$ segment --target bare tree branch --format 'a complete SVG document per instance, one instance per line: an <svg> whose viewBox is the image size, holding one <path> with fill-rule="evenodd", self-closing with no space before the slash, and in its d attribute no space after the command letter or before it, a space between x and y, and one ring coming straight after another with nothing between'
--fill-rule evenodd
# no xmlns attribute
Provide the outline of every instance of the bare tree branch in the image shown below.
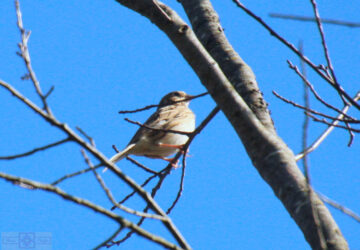
<svg viewBox="0 0 360 250"><path fill-rule="evenodd" d="M97 250L102 248L103 247L107 247L112 245L108 245L108 242L114 241L113 240L123 229L123 228L121 225L109 238L104 241L94 248L94 250Z"/></svg>
<svg viewBox="0 0 360 250"><path fill-rule="evenodd" d="M76 177L77 176L88 172L92 170L90 167L89 168L83 169L79 171L77 171L73 173L65 175L62 177L56 180L51 183L50 184L54 186L55 186L64 181L70 178ZM97 164L99 165L94 166L94 170L95 169L99 168L103 166L102 164Z"/></svg>
<svg viewBox="0 0 360 250"><path fill-rule="evenodd" d="M339 210L345 214L349 216L355 220L360 223L360 216L351 210L342 205L337 202L336 202L324 195L318 192L317 193L322 200L326 203L333 207L334 208Z"/></svg>
<svg viewBox="0 0 360 250"><path fill-rule="evenodd" d="M303 81L303 83L307 85L310 89L313 94L317 100L318 100L327 107L337 112L337 113L341 113L341 110L331 105L322 99L318 93L316 91L314 87L305 76L301 73L297 67L298 66L293 65L291 61L287 60L288 63L290 68L294 70L298 76L300 76ZM356 121L356 119L346 114L344 114L342 115L350 120Z"/></svg>
<svg viewBox="0 0 360 250"><path fill-rule="evenodd" d="M120 114L135 113L147 110L153 108L159 108L164 106L165 105L161 105L155 104L157 105L152 104L154 105L149 105L142 108L137 109L133 110L122 110L118 112ZM179 101L173 102L176 103L192 100L203 96L204 96L208 94L206 91L205 93L204 93L187 98ZM154 4L155 3L157 2L154 0ZM158 6L157 3L156 6Z"/></svg>
<svg viewBox="0 0 360 250"><path fill-rule="evenodd" d="M143 124L139 122L133 121L127 118L124 118L124 120L132 124L138 125L139 126L150 130L162 132L167 133L172 133L184 135L189 136L194 132L188 132L173 130L168 129L164 129L154 128L149 126L145 124Z"/></svg>
<svg viewBox="0 0 360 250"><path fill-rule="evenodd" d="M257 16L251 11L243 5L240 1L236 0L232 1L240 8L262 25L265 29L269 31L271 35L278 39L280 41L285 45L303 60L317 73L326 81L332 86L339 92L340 91L343 96L350 102L358 109L360 110L360 104L353 102L353 101L350 95L345 92L346 91L341 92L343 89L341 86L337 87L334 83L333 79L326 74L319 70L319 67L317 66L309 60L306 56L302 55L296 47L288 41L282 37L258 16Z"/></svg>
<svg viewBox="0 0 360 250"><path fill-rule="evenodd" d="M57 146L70 141L70 138L66 138L64 139L50 144L40 147L34 148L34 149L27 152L26 152L19 154L7 156L0 156L0 160L11 160L27 156L34 154L37 152L46 150L47 149Z"/></svg>
<svg viewBox="0 0 360 250"><path fill-rule="evenodd" d="M275 18L287 19L294 20L305 21L312 22L316 22L316 18L297 15L292 15L276 13L270 13L269 16ZM344 26L352 28L358 28L360 27L360 23L344 21L340 20L324 18L321 18L320 21L325 24L330 24Z"/></svg>
<svg viewBox="0 0 360 250"><path fill-rule="evenodd" d="M343 120L345 119L343 118L345 114L341 113L341 118L337 117L333 117L323 113L317 111L309 108L307 108L278 94L276 91L273 91L273 94L277 97L283 101L296 107L304 110L305 112L310 113L324 117L335 121L335 120L347 123L356 123L354 124L360 123L360 121L356 120L350 120L352 121L347 120ZM352 117L351 119L353 119Z"/></svg>
<svg viewBox="0 0 360 250"><path fill-rule="evenodd" d="M131 162L145 171L152 174L157 174L157 172L145 166L144 165L139 163L139 162L128 156L125 158Z"/></svg>
<svg viewBox="0 0 360 250"><path fill-rule="evenodd" d="M111 203L127 213L142 217L155 219L163 221L167 218L153 214L143 213L127 207L121 204L117 204L117 203L108 187L107 187L105 183L101 177L96 171L93 165L90 160L86 154L85 150L82 149L81 152L85 160L85 161L92 170L98 182L102 188L105 192Z"/></svg>
<svg viewBox="0 0 360 250"><path fill-rule="evenodd" d="M304 157L304 155L308 154L315 150L331 132L335 127L334 125L337 125L339 122L344 116L343 114L344 114L348 111L351 106L350 104L348 105L347 105L341 110L342 112L338 115L337 119L334 119L332 123L308 148L304 151L300 153L295 156L296 161L297 161ZM354 101L356 101L357 102L360 98L360 93L359 91L355 97L354 96Z"/></svg>
<svg viewBox="0 0 360 250"><path fill-rule="evenodd" d="M96 146L94 139L81 129L80 127L76 126L76 128L86 139L87 137L87 139L93 147L97 147Z"/></svg>
<svg viewBox="0 0 360 250"><path fill-rule="evenodd" d="M328 210L316 195L308 196L305 191L307 185L304 177L297 167L292 152L278 136L264 125L249 107L252 103L248 105L238 94L228 80L232 76L225 76L222 71L227 67L220 67L200 44L192 32L173 10L164 4L158 3L171 19L171 22L165 17L148 1L131 1L117 0L117 1L147 17L162 30L166 33L196 73L208 91L224 113L241 139L254 165L262 176L269 184L302 230L310 245L315 248L319 246L319 238L315 233L317 227L311 215L312 213L310 203L314 203L319 211L320 219L330 248L347 249L347 243L342 235L340 230L331 216ZM212 7L207 0L182 0L182 6L193 5L185 8L190 20L197 19L197 23L208 23L208 17L216 16ZM216 29L221 25L213 25L209 27L205 25L209 33ZM216 38L211 47L215 47L222 42ZM242 67L245 79L251 73L246 71L246 67ZM204 28L204 25L197 25L193 29ZM218 19L213 19L211 23L218 23ZM198 36L198 39L205 39L205 37ZM227 57L227 61L231 61L231 57ZM250 85L254 82L246 82ZM304 204L300 208L298 204Z"/></svg>
<svg viewBox="0 0 360 250"><path fill-rule="evenodd" d="M320 241L321 250L322 249L326 250L327 248L324 235L319 217L318 211L315 207L314 208L315 204L311 204L312 211L312 215L316 225L316 231ZM300 59L302 73L300 74L305 77L302 78L304 87L304 105L306 109L310 109L309 90L306 80L306 69L304 61ZM307 155L304 155L302 163L303 161L304 172L307 184L307 192L310 200L312 200L311 196L315 194L311 190L311 179L310 174L309 163ZM305 114L303 125L303 131L302 140L303 144L302 146L304 151L307 147L309 117ZM302 40L299 43L299 50L303 55L304 51Z"/></svg>
<svg viewBox="0 0 360 250"><path fill-rule="evenodd" d="M327 62L327 65L330 71L331 76L333 80L333 84L332 85L338 92L345 105L348 103L345 99L344 94L347 94L344 90L340 85L337 79L328 50L324 32L319 13L316 2L315 0L310 0L313 7L314 15L316 19L317 26L320 34L321 39L325 57Z"/></svg>
<svg viewBox="0 0 360 250"><path fill-rule="evenodd" d="M106 165L113 173L121 179L128 185L135 190L149 205L157 214L165 217L166 221L163 222L166 227L170 232L176 239L181 246L186 249L190 249L190 247L186 241L167 215L148 193L144 190L134 181L130 177L126 175L119 169L113 164L94 147L83 140L72 130L65 124L59 122L53 115L49 115L39 108L29 100L22 95L16 90L12 87L6 83L0 80L0 85L10 92L14 96L25 104L52 125L58 128L62 131L67 134L69 138L77 143L88 151L100 161L102 165Z"/></svg>
<svg viewBox="0 0 360 250"><path fill-rule="evenodd" d="M20 5L18 0L15 1L15 2L17 18L17 24L20 31L21 35L22 42L18 44L21 52L19 54L23 59L25 63L26 67L28 71L28 75L32 82L33 82L36 92L40 98L42 102L43 106L43 108L51 117L52 113L47 103L46 99L51 92L50 90L46 95L43 94L41 89L40 84L32 68L30 56L27 45L31 32L26 32L26 31L23 26L22 18L22 14L20 9Z"/></svg>
<svg viewBox="0 0 360 250"><path fill-rule="evenodd" d="M157 184L153 188L151 194L153 198L159 189L160 189L162 184L165 179L170 173L173 167L170 162L165 168L158 173L151 176L144 182L142 186L144 186L154 178L159 177ZM190 136L187 142L184 146L184 151L187 152L188 148L195 136L201 132L206 126L215 116L220 110L218 107L215 107ZM130 232L126 234L123 238L119 240L113 243L118 245L124 242L132 236L134 232L130 231ZM171 206L167 211L168 214L176 204L180 197L179 192L175 200ZM121 201L119 203L121 204L131 197L134 193L133 191ZM177 161L182 154L182 152L178 152L174 158ZM145 218L141 218L136 225L141 226ZM147 205L142 212L146 212L149 208ZM185 156L184 154L183 163L183 169L185 165ZM116 209L114 205L110 210ZM183 175L181 180L183 182ZM183 172L184 174L184 169Z"/></svg>
<svg viewBox="0 0 360 250"><path fill-rule="evenodd" d="M186 159L185 161L186 155L187 153L185 152L182 159L183 159L182 164L182 173L179 188L177 195L175 199L171 205L167 210L166 213L169 214L170 214L172 210L176 205L180 198L181 197L184 186L184 181L186 166Z"/></svg>
<svg viewBox="0 0 360 250"><path fill-rule="evenodd" d="M339 128L345 129L345 130L354 132L359 133L360 133L360 129L357 129L346 126L339 125L335 125L331 122L326 120L327 119L320 119L311 114L307 112L306 113L307 115L311 117L314 121L326 124L326 125L333 126Z"/></svg>
<svg viewBox="0 0 360 250"><path fill-rule="evenodd" d="M13 182L22 183L26 185L31 186L36 189L40 189L60 196L66 200L71 201L79 205L89 208L95 212L100 213L113 220L117 222L124 227L134 230L135 233L170 249L183 249L170 242L158 236L153 235L140 227L118 215L109 211L102 207L94 204L87 200L79 198L80 197L73 196L65 192L59 188L51 185L33 181L23 178L10 175L0 172L0 178L1 178L7 181Z"/></svg>

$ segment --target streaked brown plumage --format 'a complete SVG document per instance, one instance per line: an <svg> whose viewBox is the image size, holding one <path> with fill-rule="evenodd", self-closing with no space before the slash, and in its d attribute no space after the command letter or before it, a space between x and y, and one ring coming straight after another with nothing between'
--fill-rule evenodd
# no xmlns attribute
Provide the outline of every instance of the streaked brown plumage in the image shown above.
<svg viewBox="0 0 360 250"><path fill-rule="evenodd" d="M169 132L156 131L142 127L140 127L131 140L126 148L122 151L113 156L110 160L111 162L116 163L128 155L146 156L152 158L157 158L169 160L165 158L177 152L181 146L185 144L188 139L187 135L183 135ZM195 115L188 107L190 100L185 100L191 97L191 96L182 91L174 91L164 96L161 100L158 108L155 113L152 114L145 123L148 127L159 129L180 131L187 132L193 132L195 128Z"/></svg>

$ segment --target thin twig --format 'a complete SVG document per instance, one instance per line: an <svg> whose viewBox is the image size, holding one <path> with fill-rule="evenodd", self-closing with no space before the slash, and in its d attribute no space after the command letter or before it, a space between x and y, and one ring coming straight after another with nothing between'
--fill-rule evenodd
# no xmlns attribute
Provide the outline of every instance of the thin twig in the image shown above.
<svg viewBox="0 0 360 250"><path fill-rule="evenodd" d="M166 212L168 214L170 214L173 208L174 208L181 196L184 188L184 181L186 166L186 159L185 161L186 155L187 153L185 152L182 159L182 173L179 188L177 195L175 199L171 205Z"/></svg>
<svg viewBox="0 0 360 250"><path fill-rule="evenodd" d="M328 204L336 209L340 210L340 211L354 219L358 222L360 223L360 216L351 210L347 208L339 203L334 201L326 196L318 192L317 193L318 195L322 201Z"/></svg>
<svg viewBox="0 0 360 250"><path fill-rule="evenodd" d="M321 226L319 218L319 215L312 202L310 204L312 212L312 216L316 225L317 233L320 239L320 243L323 248L321 249L327 249L326 246L323 232ZM306 179L307 189L306 191L310 201L311 201L314 194L311 189L311 180L309 167L308 158L306 154L303 158L304 174ZM309 94L309 88L306 83L304 79L308 78L306 76L306 70L304 61L300 59L302 74L304 77L303 81L304 85L304 105L307 110L310 109ZM305 116L303 126L303 144L302 146L304 151L307 147L308 126L309 124L309 118L305 113ZM304 55L303 46L302 42L300 42L299 47L299 51Z"/></svg>
<svg viewBox="0 0 360 250"><path fill-rule="evenodd" d="M335 127L344 129L348 131L349 130L354 131L352 132L360 133L360 129L350 128L346 126L339 125L335 125L331 122L330 122L325 119L320 119L311 114L306 112L307 115L311 117L314 121L326 124L326 125L333 126Z"/></svg>
<svg viewBox="0 0 360 250"><path fill-rule="evenodd" d="M340 120L338 117L333 117L325 114L303 106L292 101L280 95L275 91L273 91L273 94L280 99L285 102L294 106L295 107L305 110L306 112L321 116L332 120L335 121L335 120L343 122L353 123L358 124L356 123L360 123L360 121L356 120L351 120L351 121L343 119L344 115L344 114L341 113L342 117Z"/></svg>
<svg viewBox="0 0 360 250"><path fill-rule="evenodd" d="M143 170L145 171L153 174L157 174L157 172L152 170L144 165L135 160L129 156L126 156L126 159L133 163L135 166L139 167ZM112 148L116 151L114 152L118 153L121 152L117 149L116 145L112 145Z"/></svg>
<svg viewBox="0 0 360 250"><path fill-rule="evenodd" d="M159 178L158 182L152 190L151 195L154 198L157 192L160 188L167 175L169 174L172 168L173 167L169 164L164 170L165 172L161 174L157 175L159 176ZM134 231L130 231L121 239L113 243L119 245L127 240L135 233ZM139 219L138 223L137 221L137 226L141 226L142 224L145 220L144 216L143 218ZM149 207L148 204L143 210L144 214L145 213L148 211Z"/></svg>
<svg viewBox="0 0 360 250"><path fill-rule="evenodd" d="M88 138L87 139L93 147L97 147L96 146L95 142L91 136L90 136L79 127L77 126L75 127L84 137Z"/></svg>
<svg viewBox="0 0 360 250"><path fill-rule="evenodd" d="M133 121L127 118L124 118L124 120L132 124L134 124L147 129L160 132L169 133L173 133L183 135L189 136L194 132L188 132L173 130L168 129L164 129L154 128L149 126L145 124L143 124L139 122Z"/></svg>
<svg viewBox="0 0 360 250"><path fill-rule="evenodd" d="M34 181L28 179L15 176L7 174L0 172L0 178L13 183L15 182L22 183L26 185L31 186L35 189L40 189L48 192L53 193L67 200L88 208L98 213L100 213L113 220L117 222L121 225L125 227L135 231L139 235L144 237L152 241L170 249L183 249L168 241L163 238L150 233L135 224L124 218L104 208L89 201L69 194L65 192L59 188L52 185L47 184Z"/></svg>
<svg viewBox="0 0 360 250"><path fill-rule="evenodd" d="M6 89L15 97L21 101L51 124L61 130L65 133L73 140L88 151L95 157L99 160L102 165L106 165L116 176L122 180L139 194L151 207L157 214L166 217L167 219L163 224L175 238L181 247L189 249L191 248L182 235L175 226L171 220L161 208L149 194L143 189L132 179L126 175L112 163L94 147L87 143L68 126L60 122L45 112L21 94L15 89L11 86L0 80L0 86L2 86Z"/></svg>
<svg viewBox="0 0 360 250"><path fill-rule="evenodd" d="M190 144L197 134L199 134L206 126L216 115L220 110L220 109L217 105L202 122L195 130L191 136L189 138L187 142L184 146L184 151L186 152ZM169 163L166 168L165 168L158 173L159 178L158 183L154 186L151 193L152 197L154 197L159 189L160 189L162 184L166 177L166 176L170 174L172 168L172 164L170 163ZM117 241L113 243L118 245L122 243L131 237L134 232L130 230L123 238L118 241ZM174 158L174 161L177 161L182 154L182 153L183 152L179 151ZM142 224L145 219L146 218L142 218L138 221L137 226L143 225ZM146 212L149 208L147 205L143 211Z"/></svg>
<svg viewBox="0 0 360 250"><path fill-rule="evenodd" d="M316 18L297 15L292 15L276 13L270 13L269 16L274 18L278 18L294 20L305 21L312 22L316 22ZM324 18L321 18L321 22L324 24L331 24L335 25L346 26L352 28L358 28L360 27L360 23L344 21L340 20Z"/></svg>
<svg viewBox="0 0 360 250"><path fill-rule="evenodd" d="M86 173L92 170L91 168L87 168L70 174L68 174L52 182L52 183L50 184L55 186L67 179ZM99 164L93 167L96 169L99 168L103 166L102 164Z"/></svg>
<svg viewBox="0 0 360 250"><path fill-rule="evenodd" d="M296 71L300 76L303 82L304 89L304 93L303 97L304 101L304 106L306 110L310 110L309 91L309 87L306 75L306 67L304 61L300 59L301 71L301 73L296 66ZM308 132L309 122L309 118L310 117L305 114L304 115L303 130L302 141L302 147L303 151L305 151L307 147ZM308 190L308 195L310 195L310 182L311 182L308 164L308 158L306 154L305 154L303 158L303 160L304 174L307 182ZM303 54L304 54L304 50L302 41L300 41L299 44L299 51ZM313 210L312 208L313 212L314 214L314 208ZM288 63L290 64L289 60Z"/></svg>
<svg viewBox="0 0 360 250"><path fill-rule="evenodd" d="M118 204L123 204L125 202L134 195L136 194L136 191L134 191L132 192L126 196L120 201L119 200ZM151 180L158 176L158 174L153 174L153 175L147 178L141 185L141 187L143 187L147 185ZM114 206L110 209L113 210L117 207L115 206Z"/></svg>
<svg viewBox="0 0 360 250"><path fill-rule="evenodd" d="M135 113L147 110L153 108L157 108L166 106L167 105L162 105L156 104L154 105L149 105L142 108L137 109L133 110L124 110L117 112L120 114ZM178 101L174 102L174 103L168 105L170 105L177 103L187 101L198 98L204 96L208 94L208 92L207 92L197 95Z"/></svg>
<svg viewBox="0 0 360 250"><path fill-rule="evenodd" d="M338 82L335 73L332 63L327 46L326 39L325 41L325 36L322 24L316 2L315 0L310 0L311 3L313 7L314 14L319 32L320 34L322 45L327 63L327 65L330 71L332 79L333 79L333 84L332 84L334 87L338 92L345 105L347 105L347 102L344 97L343 94L345 92Z"/></svg>
<svg viewBox="0 0 360 250"><path fill-rule="evenodd" d="M299 70L297 66L293 65L291 61L287 60L289 67L295 71L297 75L299 75L303 81L303 83L307 85L310 89L311 91L314 95L317 100L318 100L327 107L337 112L337 113L341 113L341 110L331 105L322 99L318 93L316 91L314 87L309 81ZM346 114L343 114L344 116L350 120L356 120L356 119Z"/></svg>
<svg viewBox="0 0 360 250"><path fill-rule="evenodd" d="M94 250L97 250L103 248L101 247L106 247L108 246L108 242L112 241L115 237L117 237L118 234L122 231L124 227L122 226L120 226L110 237L95 247L94 246Z"/></svg>
<svg viewBox="0 0 360 250"><path fill-rule="evenodd" d="M15 3L17 18L17 24L21 34L21 43L19 43L19 46L21 53L19 53L23 59L25 63L26 67L28 71L28 75L32 82L34 86L36 92L40 98L42 102L43 106L43 108L47 113L49 116L53 116L49 106L48 105L46 99L47 96L43 94L38 80L35 73L32 68L29 50L28 49L28 45L27 45L31 32L26 32L26 31L23 26L22 18L22 14L20 9L20 5L18 0L16 0Z"/></svg>
<svg viewBox="0 0 360 250"><path fill-rule="evenodd" d="M337 87L333 85L333 79L332 79L327 75L320 71L318 66L311 62L306 56L302 55L296 47L288 41L275 32L275 30L273 29L258 16L256 15L242 4L241 2L237 0L233 0L234 3L240 8L262 25L265 29L269 31L271 35L275 37L281 42L285 45L303 60L317 73L326 81L332 86ZM352 100L351 96L344 91L342 94L343 94L348 101L352 103L356 108L360 110L360 104L357 103Z"/></svg>
<svg viewBox="0 0 360 250"><path fill-rule="evenodd" d="M45 150L50 148L53 147L60 145L67 142L71 140L70 138L65 138L65 139L49 144L41 147L35 148L34 149L27 152L26 152L19 154L7 156L0 156L0 160L11 160L27 156L31 155L37 152Z"/></svg>
<svg viewBox="0 0 360 250"><path fill-rule="evenodd" d="M48 92L44 95L44 99L47 99L54 90L55 87L53 86L52 85Z"/></svg>
<svg viewBox="0 0 360 250"><path fill-rule="evenodd" d="M155 215L153 214L143 213L129 208L121 204L117 204L117 203L112 194L110 190L106 185L102 178L101 177L96 171L93 165L87 155L84 149L81 149L81 152L87 165L91 168L98 182L102 188L105 192L108 198L112 203L112 204L116 206L127 213L142 217L157 219L162 221L166 219L162 216Z"/></svg>
<svg viewBox="0 0 360 250"><path fill-rule="evenodd" d="M295 156L295 160L297 161L304 157L304 155L308 154L315 150L324 140L331 132L335 127L334 125L337 125L342 118L343 116L342 114L347 112L351 106L351 104L347 105L342 109L342 110L341 114L338 115L338 119L334 120L330 126L312 143L310 147L309 147L304 151L300 153ZM360 93L359 91L355 97L354 96L354 101L358 101L360 98Z"/></svg>
<svg viewBox="0 0 360 250"><path fill-rule="evenodd" d="M125 158L131 162L145 171L152 174L157 174L157 172L151 169L140 163L134 159L128 156Z"/></svg>

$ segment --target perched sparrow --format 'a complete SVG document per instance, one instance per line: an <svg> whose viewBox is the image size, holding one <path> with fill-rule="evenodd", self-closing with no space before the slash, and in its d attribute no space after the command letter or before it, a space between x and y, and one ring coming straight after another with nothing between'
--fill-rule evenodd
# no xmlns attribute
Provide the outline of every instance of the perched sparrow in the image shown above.
<svg viewBox="0 0 360 250"><path fill-rule="evenodd" d="M158 131L152 130L144 127L140 127L125 149L113 156L110 160L112 163L116 163L128 155L133 155L144 156L152 158L162 159L171 162L173 159L166 158L182 149L182 146L188 141L188 136L175 133ZM195 115L188 107L191 96L182 91L174 91L164 96L161 100L158 108L155 113L152 114L145 123L143 124L151 128L167 130L171 130L185 132L193 132L195 128Z"/></svg>

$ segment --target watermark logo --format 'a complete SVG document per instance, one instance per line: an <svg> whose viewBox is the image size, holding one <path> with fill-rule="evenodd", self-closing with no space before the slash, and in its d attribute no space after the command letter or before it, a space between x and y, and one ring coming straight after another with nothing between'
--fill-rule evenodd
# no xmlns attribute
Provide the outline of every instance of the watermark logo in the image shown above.
<svg viewBox="0 0 360 250"><path fill-rule="evenodd" d="M52 250L52 234L48 232L1 232L1 250L24 250L28 249L33 250Z"/></svg>

